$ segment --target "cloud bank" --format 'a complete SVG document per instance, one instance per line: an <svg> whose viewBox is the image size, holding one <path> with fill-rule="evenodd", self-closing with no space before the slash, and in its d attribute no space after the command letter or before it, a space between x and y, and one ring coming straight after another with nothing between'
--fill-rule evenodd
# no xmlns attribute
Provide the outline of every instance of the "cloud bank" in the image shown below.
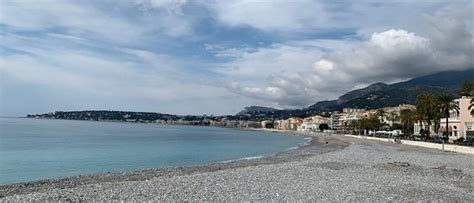
<svg viewBox="0 0 474 203"><path fill-rule="evenodd" d="M304 107L320 100L333 99L349 90L376 82L393 82L445 70L462 70L474 67L472 1L382 1L350 1L344 2L303 0L289 1L235 1L144 0L126 1L65 1L45 0L33 5L30 1L0 1L0 97L0 115L21 115L59 110L104 109L149 111L184 114L233 114L250 105L260 105L284 108Z"/></svg>
<svg viewBox="0 0 474 203"><path fill-rule="evenodd" d="M402 29L391 29L379 33L375 32L368 39L361 41L348 40L338 41L332 47L331 42L311 41L301 41L297 43L280 45L252 52L242 51L234 61L224 65L220 72L232 78L243 76L264 80L264 76L268 76L266 84L255 84L237 81L228 87L233 92L268 101L273 101L277 106L294 107L300 107L310 105L316 101L334 98L349 90L376 82L392 82L446 70L462 70L474 68L474 53L473 34L467 25L472 25L472 19L461 18L455 15L446 15L446 13L439 13L428 18L432 23L430 35L423 37ZM320 48L320 44L325 44L330 51L324 53Z"/></svg>

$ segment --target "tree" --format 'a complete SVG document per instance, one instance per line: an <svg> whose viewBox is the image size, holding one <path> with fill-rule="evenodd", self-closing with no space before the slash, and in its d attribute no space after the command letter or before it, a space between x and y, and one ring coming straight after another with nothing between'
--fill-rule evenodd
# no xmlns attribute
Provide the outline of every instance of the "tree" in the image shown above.
<svg viewBox="0 0 474 203"><path fill-rule="evenodd" d="M349 127L352 133L352 134L356 134L356 130L358 127L358 120L351 120L349 124Z"/></svg>
<svg viewBox="0 0 474 203"><path fill-rule="evenodd" d="M427 125L427 134L429 137L430 133L430 127L432 123L432 121L436 119L437 108L438 104L438 98L433 94L429 92L426 92L417 97L416 105L418 112L423 116L419 116L426 121Z"/></svg>
<svg viewBox="0 0 474 203"><path fill-rule="evenodd" d="M384 119L386 117L387 113L386 111L382 109L378 109L375 114L376 116L380 121L380 127L383 127Z"/></svg>
<svg viewBox="0 0 474 203"><path fill-rule="evenodd" d="M459 95L460 94L462 96L469 96L467 97L473 96L474 92L474 83L470 81L464 81L460 89Z"/></svg>
<svg viewBox="0 0 474 203"><path fill-rule="evenodd" d="M405 136L410 135L413 133L413 126L416 120L416 112L410 109L403 109L400 113L400 118L402 125L402 129L403 133Z"/></svg>
<svg viewBox="0 0 474 203"><path fill-rule="evenodd" d="M471 98L469 109L470 110L472 111L470 112L472 116L473 115L474 117L474 98Z"/></svg>
<svg viewBox="0 0 474 203"><path fill-rule="evenodd" d="M460 89L460 95L463 96L471 97L470 105L468 108L468 110L472 111L469 113L474 116L474 82L468 81L464 81Z"/></svg>
<svg viewBox="0 0 474 203"><path fill-rule="evenodd" d="M413 117L415 120L416 121L420 124L420 129L423 130L423 121L425 120L425 116L420 108L417 108L416 111L413 112Z"/></svg>
<svg viewBox="0 0 474 203"><path fill-rule="evenodd" d="M342 126L343 124L343 133L346 133L348 128L349 124L347 121L343 121Z"/></svg>
<svg viewBox="0 0 474 203"><path fill-rule="evenodd" d="M444 115L446 117L445 134L445 139L447 139L449 134L449 123L450 111L453 110L459 111L459 107L457 103L454 102L455 98L453 95L447 93L443 93L439 95L438 98L439 104L438 102L438 107Z"/></svg>
<svg viewBox="0 0 474 203"><path fill-rule="evenodd" d="M395 123L395 120L398 120L399 118L398 114L394 111L392 111L388 113L388 118L390 119L391 123L391 124L392 129Z"/></svg>
<svg viewBox="0 0 474 203"><path fill-rule="evenodd" d="M376 114L372 114L367 118L362 119L362 123L364 128L367 130L377 130L381 128L381 124L379 119L377 115Z"/></svg>

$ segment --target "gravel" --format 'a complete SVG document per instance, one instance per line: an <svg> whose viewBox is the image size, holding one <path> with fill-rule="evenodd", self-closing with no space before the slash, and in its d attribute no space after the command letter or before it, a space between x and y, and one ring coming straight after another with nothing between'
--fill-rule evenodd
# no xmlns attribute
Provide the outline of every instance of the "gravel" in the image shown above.
<svg viewBox="0 0 474 203"><path fill-rule="evenodd" d="M63 200L81 201L100 200L263 200L306 201L316 200L329 201L369 200L396 201L459 201L474 202L474 156L470 155L410 146L358 139L341 136L317 136L309 146L261 159L190 167L179 167L163 169L151 169L135 172L102 174L73 177L65 179L39 181L27 183L0 186L0 201Z"/></svg>

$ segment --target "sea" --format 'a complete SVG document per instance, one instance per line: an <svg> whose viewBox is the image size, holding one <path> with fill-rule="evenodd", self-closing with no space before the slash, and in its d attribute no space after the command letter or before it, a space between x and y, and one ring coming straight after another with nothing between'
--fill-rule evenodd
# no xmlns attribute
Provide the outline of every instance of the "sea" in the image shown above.
<svg viewBox="0 0 474 203"><path fill-rule="evenodd" d="M152 168L198 165L242 159L248 159L271 155L292 148L304 145L306 141L304 137L281 133L213 127L174 125L166 125L135 123L62 120L23 118L0 118L0 184L7 184L98 173L131 171Z"/></svg>

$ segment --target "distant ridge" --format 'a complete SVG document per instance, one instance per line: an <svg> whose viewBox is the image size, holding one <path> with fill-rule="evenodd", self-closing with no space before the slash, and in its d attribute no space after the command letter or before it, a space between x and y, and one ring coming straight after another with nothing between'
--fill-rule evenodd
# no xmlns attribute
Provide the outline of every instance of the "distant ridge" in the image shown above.
<svg viewBox="0 0 474 203"><path fill-rule="evenodd" d="M428 91L436 93L443 92L448 92L458 96L458 91L461 85L464 81L474 81L474 69L462 71L447 71L415 78L402 82L393 84L375 83L364 88L353 90L341 96L336 100L332 100L320 101L306 108L298 109L277 109L268 107L256 106L250 106L235 115L225 115L221 116L205 115L177 115L148 112L139 112L96 110L76 111L57 111L53 113L49 113L32 115L26 117L37 118L67 119L74 120L96 120L138 122L158 122L170 124L209 125L215 122L219 122L223 120L245 120L254 121L284 119L294 116L301 117L305 117L326 112L338 111L344 108L362 108L371 109L404 104L414 104L417 96L424 92Z"/></svg>
<svg viewBox="0 0 474 203"><path fill-rule="evenodd" d="M387 84L379 82L357 90L353 90L341 96L336 100L330 100L320 101L306 108L295 110L289 110L267 111L264 113L268 117L279 117L277 118L292 116L305 116L317 113L326 112L337 111L343 108L362 108L371 109L389 106L396 106L402 104L414 104L417 96L427 91L436 93L441 92L448 92L458 96L458 90L464 81L474 81L474 69L469 69L464 71L446 71L437 73L414 78L406 81L393 84ZM264 112L250 111L246 111L246 115L252 117L254 112L261 115ZM270 115L277 112L277 116ZM267 107L258 107L262 109ZM243 115L239 113L238 115Z"/></svg>
<svg viewBox="0 0 474 203"><path fill-rule="evenodd" d="M264 113L279 111L279 109L272 108L268 107L256 106L248 106L250 107L245 107L245 109L235 115L245 115L249 114Z"/></svg>

